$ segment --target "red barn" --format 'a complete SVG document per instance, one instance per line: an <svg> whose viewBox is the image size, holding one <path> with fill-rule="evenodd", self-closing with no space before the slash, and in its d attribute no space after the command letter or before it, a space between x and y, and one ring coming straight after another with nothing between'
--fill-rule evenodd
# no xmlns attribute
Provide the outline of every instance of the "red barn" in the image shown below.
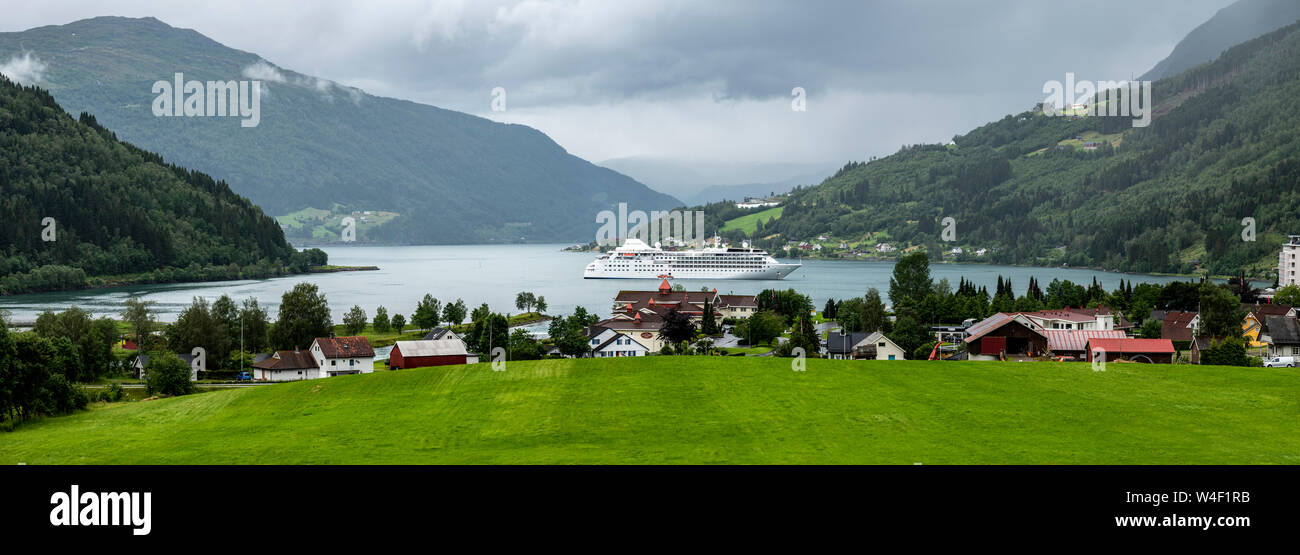
<svg viewBox="0 0 1300 555"><path fill-rule="evenodd" d="M1087 352L1089 361L1103 357L1107 360L1125 359L1135 362L1169 364L1173 362L1175 351L1171 339L1125 339L1103 338L1090 338L1087 342Z"/></svg>
<svg viewBox="0 0 1300 555"><path fill-rule="evenodd" d="M394 370L443 365L456 365L477 362L477 357L471 357L467 351L465 344L457 337L443 339L412 341L397 341L390 353L388 362L390 369Z"/></svg>

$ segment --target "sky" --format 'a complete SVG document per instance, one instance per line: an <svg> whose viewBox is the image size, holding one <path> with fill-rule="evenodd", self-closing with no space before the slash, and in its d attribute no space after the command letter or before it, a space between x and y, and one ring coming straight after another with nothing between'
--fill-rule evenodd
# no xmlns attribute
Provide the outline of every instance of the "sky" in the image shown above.
<svg viewBox="0 0 1300 555"><path fill-rule="evenodd" d="M705 0L684 1L592 0L446 0L400 1L369 0L176 2L168 0L0 0L0 31L17 31L103 15L157 18L176 27L191 28L233 48L252 52L281 67L360 88L372 94L406 99L541 129L571 153L595 162L628 157L744 163L837 163L890 154L905 144L945 142L984 123L1027 109L1045 98L1043 84L1074 72L1079 80L1122 80L1141 75L1170 53L1180 39L1232 0L1091 0L1087 2L936 0L827 1ZM802 88L805 111L794 110L794 88Z"/></svg>

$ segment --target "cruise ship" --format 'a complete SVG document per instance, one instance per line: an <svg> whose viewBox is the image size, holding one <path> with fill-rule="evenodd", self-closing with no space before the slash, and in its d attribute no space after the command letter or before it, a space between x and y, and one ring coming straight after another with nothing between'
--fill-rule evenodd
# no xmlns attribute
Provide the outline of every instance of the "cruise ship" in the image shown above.
<svg viewBox="0 0 1300 555"><path fill-rule="evenodd" d="M765 251L747 247L709 247L701 250L667 251L651 246L636 238L629 238L623 245L608 253L602 254L584 269L584 279L634 279L657 278L684 279L734 279L779 280L798 269L802 264L780 264Z"/></svg>

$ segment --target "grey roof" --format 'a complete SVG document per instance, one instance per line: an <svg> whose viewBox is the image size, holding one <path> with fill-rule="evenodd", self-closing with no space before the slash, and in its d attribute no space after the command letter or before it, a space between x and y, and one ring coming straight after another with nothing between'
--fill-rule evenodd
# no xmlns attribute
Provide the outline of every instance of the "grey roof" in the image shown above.
<svg viewBox="0 0 1300 555"><path fill-rule="evenodd" d="M1285 316L1267 316L1267 325L1273 345L1300 345L1300 322L1295 318L1289 318Z"/></svg>
<svg viewBox="0 0 1300 555"><path fill-rule="evenodd" d="M445 335L451 331L446 328L440 327L436 327L431 331L423 337L423 340L436 340L441 339Z"/></svg>
<svg viewBox="0 0 1300 555"><path fill-rule="evenodd" d="M443 356L450 355L468 355L465 342L457 340L422 340L418 341L397 341L393 349L399 350L403 357Z"/></svg>
<svg viewBox="0 0 1300 555"><path fill-rule="evenodd" d="M871 334L864 332L850 332L845 334L841 334L837 332L831 332L827 339L827 348L829 353L834 354L846 354L851 352L854 346L866 340Z"/></svg>
<svg viewBox="0 0 1300 555"><path fill-rule="evenodd" d="M609 339L591 350L594 351L601 351L616 340L620 338L626 338L630 340L635 344L643 349L649 350L646 346L638 342L632 337L620 332L615 332Z"/></svg>

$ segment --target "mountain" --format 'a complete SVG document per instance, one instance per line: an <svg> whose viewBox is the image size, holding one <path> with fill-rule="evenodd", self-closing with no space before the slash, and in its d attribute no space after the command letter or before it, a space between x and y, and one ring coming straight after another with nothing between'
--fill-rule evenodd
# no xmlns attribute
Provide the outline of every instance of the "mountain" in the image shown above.
<svg viewBox="0 0 1300 555"><path fill-rule="evenodd" d="M603 161L599 164L630 176L658 191L674 196L690 206L701 205L724 200L741 200L748 196L768 196L787 192L796 186L817 183L828 173L834 170L838 164L720 162L705 160L684 160L649 157L627 157Z"/></svg>
<svg viewBox="0 0 1300 555"><path fill-rule="evenodd" d="M1300 22L1229 49L1215 61L1153 83L1154 117L1147 127L1133 127L1131 117L1048 116L1038 109L1008 116L955 138L951 144L916 145L868 163L852 162L817 186L794 190L779 220L765 227L760 245L770 249L825 234L861 247L879 241L928 246L932 256L956 246L967 247L957 259L970 258L969 249L988 248L991 252L978 260L1019 264L1084 266L1143 272L1196 272L1235 275L1240 271L1271 279L1283 236L1300 230L1300 95ZM954 243L942 243L946 229L955 233Z"/></svg>
<svg viewBox="0 0 1300 555"><path fill-rule="evenodd" d="M516 241L567 241L593 237L596 213L624 201L639 210L668 209L681 203L625 176L575 157L538 130L412 102L369 95L360 90L280 68L254 54L226 47L192 30L174 28L153 18L103 17L0 35L0 61L9 67L22 67L70 113L89 112L123 139L160 154L171 161L222 177L235 190L277 217L310 208L341 214L362 210L398 213L381 226L361 230L358 241L449 243ZM155 117L152 109L155 81L171 81L179 71L186 81L260 80L267 89L260 99L260 122L254 127L243 127L239 117Z"/></svg>
<svg viewBox="0 0 1300 555"><path fill-rule="evenodd" d="M77 121L67 114L49 93L36 87L22 87L0 76L0 277L0 294L73 288L104 283L95 276L138 275L130 281L164 281L268 277L326 262L321 251L298 253L287 243L278 224L250 202L208 175L165 163L161 157L120 141L86 113Z"/></svg>
<svg viewBox="0 0 1300 555"><path fill-rule="evenodd" d="M1210 19L1196 28L1177 44L1172 53L1139 79L1144 80L1156 80L1177 74L1214 59L1226 49L1294 22L1300 19L1300 3L1295 0L1240 0L1220 10Z"/></svg>

